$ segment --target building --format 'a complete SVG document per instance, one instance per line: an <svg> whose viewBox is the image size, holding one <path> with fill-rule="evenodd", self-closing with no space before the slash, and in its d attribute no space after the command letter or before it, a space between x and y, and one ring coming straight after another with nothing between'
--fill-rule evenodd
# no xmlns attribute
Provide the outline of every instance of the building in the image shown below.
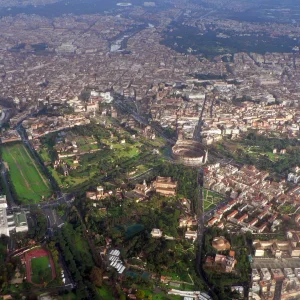
<svg viewBox="0 0 300 300"><path fill-rule="evenodd" d="M257 232L260 233L264 231L268 224L266 222L264 223L259 227L258 226Z"/></svg>
<svg viewBox="0 0 300 300"><path fill-rule="evenodd" d="M197 238L197 231L195 231L187 230L185 234L185 238L188 239L192 239L194 242Z"/></svg>
<svg viewBox="0 0 300 300"><path fill-rule="evenodd" d="M147 184L145 180L144 180L143 184L136 184L136 185L133 191L138 194L145 196L152 190L152 186L148 185Z"/></svg>
<svg viewBox="0 0 300 300"><path fill-rule="evenodd" d="M63 164L62 167L63 172L64 176L68 176L69 174L68 168L67 165Z"/></svg>
<svg viewBox="0 0 300 300"><path fill-rule="evenodd" d="M254 282L253 281L252 286L251 290L252 288L252 293L256 293L254 294L259 298L253 298L253 295L252 298L248 298L252 300L255 299L260 300L261 298L257 295L260 291L260 286L258 282ZM250 293L251 293L250 291L249 295L250 297Z"/></svg>
<svg viewBox="0 0 300 300"><path fill-rule="evenodd" d="M250 221L248 225L251 227L255 225L258 221L258 219L257 218L253 219L251 222Z"/></svg>
<svg viewBox="0 0 300 300"><path fill-rule="evenodd" d="M219 237L215 237L212 242L212 247L216 249L218 251L222 251L229 250L231 247L230 243L228 241L225 237L221 236Z"/></svg>
<svg viewBox="0 0 300 300"><path fill-rule="evenodd" d="M97 194L98 192L97 197L103 197L104 195L104 188L101 186L97 186Z"/></svg>
<svg viewBox="0 0 300 300"><path fill-rule="evenodd" d="M6 196L4 195L0 195L0 235L10 236L10 232L13 231L18 232L16 233L23 232L27 232L28 230L27 218L25 213L23 212L14 212L13 214L7 215L7 207Z"/></svg>
<svg viewBox="0 0 300 300"><path fill-rule="evenodd" d="M28 230L28 226L26 214L23 212L17 212L13 214L14 223L15 229L17 233L20 232L27 232Z"/></svg>
<svg viewBox="0 0 300 300"><path fill-rule="evenodd" d="M260 279L260 275L257 269L252 269L252 281L259 281Z"/></svg>
<svg viewBox="0 0 300 300"><path fill-rule="evenodd" d="M160 229L153 228L151 232L151 236L154 238L161 238L163 233L162 232Z"/></svg>
<svg viewBox="0 0 300 300"><path fill-rule="evenodd" d="M9 228L8 224L7 215L6 211L7 207L6 195L0 195L0 235L10 236L9 235Z"/></svg>
<svg viewBox="0 0 300 300"><path fill-rule="evenodd" d="M219 221L218 218L214 217L213 218L209 220L208 225L208 226L212 226Z"/></svg>
<svg viewBox="0 0 300 300"><path fill-rule="evenodd" d="M262 268L261 271L261 279L264 280L271 280L271 274L267 268Z"/></svg>
<svg viewBox="0 0 300 300"><path fill-rule="evenodd" d="M282 271L281 269L271 269L272 278L277 281L278 280L282 280L286 277L285 276Z"/></svg>
<svg viewBox="0 0 300 300"><path fill-rule="evenodd" d="M120 276L123 273L126 268L123 263L120 257L120 251L116 249L113 249L109 252L108 257L110 267L114 268L118 273Z"/></svg>
<svg viewBox="0 0 300 300"><path fill-rule="evenodd" d="M2 144L11 142L20 141L21 141L21 138L17 130L11 130L13 129L9 130L3 131L5 132L0 135L1 142Z"/></svg>
<svg viewBox="0 0 300 300"><path fill-rule="evenodd" d="M295 267L294 272L297 278L300 278L300 268L296 268Z"/></svg>
<svg viewBox="0 0 300 300"><path fill-rule="evenodd" d="M176 196L177 185L177 181L173 181L171 177L161 177L159 175L153 183L153 188L155 192L165 196Z"/></svg>
<svg viewBox="0 0 300 300"><path fill-rule="evenodd" d="M93 200L96 200L97 198L97 192L92 191L88 191L87 193L86 191L86 198Z"/></svg>
<svg viewBox="0 0 300 300"><path fill-rule="evenodd" d="M101 92L100 95L103 99L104 102L110 104L108 103L113 103L111 102L115 99L114 98L111 92Z"/></svg>
<svg viewBox="0 0 300 300"><path fill-rule="evenodd" d="M87 104L86 107L86 111L89 112L94 112L99 110L99 103L97 102L91 102Z"/></svg>
<svg viewBox="0 0 300 300"><path fill-rule="evenodd" d="M234 210L234 211L230 213L227 217L227 220L230 220L234 218L239 212L236 210Z"/></svg>
<svg viewBox="0 0 300 300"><path fill-rule="evenodd" d="M240 217L237 221L238 224L242 223L244 220L248 219L248 214L244 214L244 215Z"/></svg>
<svg viewBox="0 0 300 300"><path fill-rule="evenodd" d="M296 276L291 268L284 268L284 271L283 272L285 277L290 278L292 278Z"/></svg>
<svg viewBox="0 0 300 300"><path fill-rule="evenodd" d="M268 213L267 209L266 211L265 209L263 212L258 215L258 219L263 219Z"/></svg>
<svg viewBox="0 0 300 300"><path fill-rule="evenodd" d="M181 228L186 227L188 228L192 226L197 226L197 221L195 217L191 217L190 216L186 217L183 217L179 219L179 227Z"/></svg>
<svg viewBox="0 0 300 300"><path fill-rule="evenodd" d="M217 227L221 229L224 229L225 227L224 223L222 222L218 224Z"/></svg>
<svg viewBox="0 0 300 300"><path fill-rule="evenodd" d="M6 195L0 195L0 208L5 208L6 209L7 208L7 204Z"/></svg>
<svg viewBox="0 0 300 300"><path fill-rule="evenodd" d="M0 211L0 235L10 236L9 235L9 229L7 217L6 210L6 208L2 208L1 206Z"/></svg>
<svg viewBox="0 0 300 300"><path fill-rule="evenodd" d="M232 272L234 268L237 261L236 261L235 257L235 253L234 251L230 251L229 256L226 257L226 261L225 272L228 273Z"/></svg>
<svg viewBox="0 0 300 300"><path fill-rule="evenodd" d="M255 256L263 256L265 250L270 250L275 257L279 258L281 257L283 253L291 257L300 257L300 248L299 243L298 241L294 241L290 239L286 241L276 240L265 241L255 240L253 241L253 245L255 249Z"/></svg>
<svg viewBox="0 0 300 300"><path fill-rule="evenodd" d="M186 140L178 139L178 140L175 145L172 149L172 157L176 160L180 162L185 165L192 166L198 166L202 165L206 163L208 158L208 150L204 149L203 145L198 142L191 140Z"/></svg>

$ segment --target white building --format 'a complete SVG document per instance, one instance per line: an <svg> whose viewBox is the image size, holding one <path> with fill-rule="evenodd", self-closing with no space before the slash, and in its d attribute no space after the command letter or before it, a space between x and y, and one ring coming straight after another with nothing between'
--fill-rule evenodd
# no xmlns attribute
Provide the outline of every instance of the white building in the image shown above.
<svg viewBox="0 0 300 300"><path fill-rule="evenodd" d="M93 97L97 97L101 94L100 93L94 90L91 91L91 96Z"/></svg>
<svg viewBox="0 0 300 300"><path fill-rule="evenodd" d="M296 277L300 278L300 268L296 268L295 267L294 272L296 276Z"/></svg>
<svg viewBox="0 0 300 300"><path fill-rule="evenodd" d="M120 257L120 251L116 249L114 249L109 252L108 257L109 263L112 268L116 269L116 271L120 274L122 274L126 268L123 263Z"/></svg>
<svg viewBox="0 0 300 300"><path fill-rule="evenodd" d="M0 208L2 208L6 209L7 208L7 204L6 195L0 195Z"/></svg>
<svg viewBox="0 0 300 300"><path fill-rule="evenodd" d="M194 242L197 238L197 231L192 231L188 230L187 232L186 230L185 237L187 239L192 239Z"/></svg>
<svg viewBox="0 0 300 300"><path fill-rule="evenodd" d="M9 236L9 228L7 219L6 208L7 208L6 195L0 195L0 235L4 235Z"/></svg>
<svg viewBox="0 0 300 300"><path fill-rule="evenodd" d="M261 279L264 280L271 280L271 274L268 269L269 268L262 268L261 271Z"/></svg>
<svg viewBox="0 0 300 300"><path fill-rule="evenodd" d="M257 269L252 269L252 281L259 281L260 279L260 275Z"/></svg>
<svg viewBox="0 0 300 300"><path fill-rule="evenodd" d="M14 226L17 233L20 232L27 232L28 230L28 225L27 221L26 214L22 212L16 212L18 213L14 213L13 217L15 226Z"/></svg>
<svg viewBox="0 0 300 300"><path fill-rule="evenodd" d="M155 238L159 238L162 237L162 231L159 229L153 228L151 232L151 236Z"/></svg>
<svg viewBox="0 0 300 300"><path fill-rule="evenodd" d="M7 218L6 209L4 208L0 208L0 235L10 236L9 235L9 228Z"/></svg>
<svg viewBox="0 0 300 300"><path fill-rule="evenodd" d="M7 215L7 206L6 195L0 195L0 235L10 236L10 231L22 232L26 232L28 231L28 227L26 215L24 212L16 212L11 215Z"/></svg>
<svg viewBox="0 0 300 300"><path fill-rule="evenodd" d="M292 269L290 268L284 268L284 273L285 277L291 278L295 277L295 275Z"/></svg>
<svg viewBox="0 0 300 300"><path fill-rule="evenodd" d="M288 176L287 180L290 182L294 182L296 184L300 182L300 176L296 175L292 173L289 173Z"/></svg>
<svg viewBox="0 0 300 300"><path fill-rule="evenodd" d="M114 100L113 96L111 92L101 92L100 95L104 100L105 103L110 103Z"/></svg>

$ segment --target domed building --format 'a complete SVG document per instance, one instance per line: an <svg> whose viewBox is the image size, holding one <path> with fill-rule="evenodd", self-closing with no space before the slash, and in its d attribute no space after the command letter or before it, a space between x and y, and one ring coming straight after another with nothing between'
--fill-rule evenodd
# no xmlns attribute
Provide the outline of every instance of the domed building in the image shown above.
<svg viewBox="0 0 300 300"><path fill-rule="evenodd" d="M225 237L221 236L219 237L215 237L212 242L212 247L216 249L218 251L222 251L229 250L231 246L229 242Z"/></svg>

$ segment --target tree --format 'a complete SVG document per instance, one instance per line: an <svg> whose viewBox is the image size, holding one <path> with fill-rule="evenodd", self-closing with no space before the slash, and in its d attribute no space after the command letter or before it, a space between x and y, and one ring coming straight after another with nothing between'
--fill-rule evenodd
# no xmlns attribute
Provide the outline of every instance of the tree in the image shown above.
<svg viewBox="0 0 300 300"><path fill-rule="evenodd" d="M123 294L120 295L120 300L126 300L126 296Z"/></svg>
<svg viewBox="0 0 300 300"><path fill-rule="evenodd" d="M138 290L136 294L136 297L139 299L144 299L145 295L145 292L142 290Z"/></svg>
<svg viewBox="0 0 300 300"><path fill-rule="evenodd" d="M90 279L93 283L94 285L98 287L102 286L103 276L103 270L102 270L99 268L94 266L91 271L90 275Z"/></svg>

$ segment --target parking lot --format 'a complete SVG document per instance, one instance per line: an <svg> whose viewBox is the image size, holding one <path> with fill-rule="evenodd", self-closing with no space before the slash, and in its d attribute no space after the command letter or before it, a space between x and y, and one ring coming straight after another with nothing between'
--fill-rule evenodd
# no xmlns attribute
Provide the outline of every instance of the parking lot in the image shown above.
<svg viewBox="0 0 300 300"><path fill-rule="evenodd" d="M300 268L300 259L298 258L285 258L281 259L271 258L255 258L253 259L252 268L260 269L263 268L273 269L280 268L280 269L287 268Z"/></svg>

